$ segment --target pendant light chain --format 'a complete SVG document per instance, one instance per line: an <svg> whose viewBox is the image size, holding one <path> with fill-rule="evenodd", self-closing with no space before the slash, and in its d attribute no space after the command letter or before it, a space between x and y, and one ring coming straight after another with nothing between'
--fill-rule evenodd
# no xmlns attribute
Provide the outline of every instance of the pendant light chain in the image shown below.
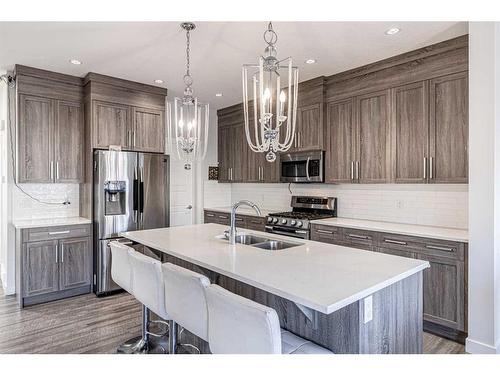
<svg viewBox="0 0 500 375"><path fill-rule="evenodd" d="M187 29L186 32L186 73L184 77L184 82L186 85L186 90L191 93L192 93L192 91L191 87L193 83L193 80L190 74L190 29Z"/></svg>

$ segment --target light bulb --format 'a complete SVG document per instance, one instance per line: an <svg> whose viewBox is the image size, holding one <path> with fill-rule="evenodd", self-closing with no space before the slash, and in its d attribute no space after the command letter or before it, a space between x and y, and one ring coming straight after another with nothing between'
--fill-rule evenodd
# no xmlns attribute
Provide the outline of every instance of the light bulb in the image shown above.
<svg viewBox="0 0 500 375"><path fill-rule="evenodd" d="M194 125L193 122L190 121L191 122L188 122L187 126L189 131L190 130L192 129Z"/></svg>
<svg viewBox="0 0 500 375"><path fill-rule="evenodd" d="M265 101L266 100L269 99L271 97L271 93L269 88L266 88L264 91L263 97Z"/></svg>
<svg viewBox="0 0 500 375"><path fill-rule="evenodd" d="M182 129L184 125L184 123L182 119L180 120L178 125L180 126L178 127Z"/></svg>
<svg viewBox="0 0 500 375"><path fill-rule="evenodd" d="M281 103L284 103L286 100L286 95L284 91L282 90L280 94L280 97L279 98Z"/></svg>

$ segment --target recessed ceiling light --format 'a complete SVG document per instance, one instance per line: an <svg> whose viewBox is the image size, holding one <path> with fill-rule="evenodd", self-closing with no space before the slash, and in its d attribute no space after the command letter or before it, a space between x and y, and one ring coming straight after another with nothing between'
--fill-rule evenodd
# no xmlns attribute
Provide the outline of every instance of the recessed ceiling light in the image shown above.
<svg viewBox="0 0 500 375"><path fill-rule="evenodd" d="M312 59L308 59L304 62L307 64L312 64L316 63L316 60L311 58Z"/></svg>
<svg viewBox="0 0 500 375"><path fill-rule="evenodd" d="M72 64L76 65L80 65L83 63L79 60L75 59L71 59L68 61Z"/></svg>
<svg viewBox="0 0 500 375"><path fill-rule="evenodd" d="M402 30L396 27L392 27L394 28L391 28L385 31L385 34L388 35L393 35L398 33Z"/></svg>
<svg viewBox="0 0 500 375"><path fill-rule="evenodd" d="M223 93L216 93L215 96L218 97L222 97L223 95Z"/></svg>
<svg viewBox="0 0 500 375"><path fill-rule="evenodd" d="M155 83L161 84L162 82L163 84L163 80L161 79L155 79Z"/></svg>

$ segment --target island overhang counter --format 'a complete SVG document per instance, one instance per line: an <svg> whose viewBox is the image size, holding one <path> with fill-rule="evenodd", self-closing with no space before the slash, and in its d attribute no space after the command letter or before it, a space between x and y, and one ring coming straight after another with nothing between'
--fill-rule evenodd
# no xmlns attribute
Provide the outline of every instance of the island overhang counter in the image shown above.
<svg viewBox="0 0 500 375"><path fill-rule="evenodd" d="M240 232L250 233L263 237L297 243L301 245L277 251L268 251L249 245L238 244L232 245L221 236L227 227L216 224L195 225L128 232L123 233L124 237L163 253L163 261L169 261L205 274L214 282L238 294L275 308L283 328L326 347L337 353L420 353L422 349L422 271L429 266L429 262L312 241L295 239L274 234L245 230Z"/></svg>

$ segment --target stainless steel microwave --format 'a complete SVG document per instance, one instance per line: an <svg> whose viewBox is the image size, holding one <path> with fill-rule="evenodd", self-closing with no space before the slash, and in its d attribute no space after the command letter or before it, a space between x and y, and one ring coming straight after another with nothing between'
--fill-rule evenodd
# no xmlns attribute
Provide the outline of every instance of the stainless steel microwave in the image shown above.
<svg viewBox="0 0 500 375"><path fill-rule="evenodd" d="M324 182L324 151L306 151L304 152L295 152L280 155L281 172L280 179L281 182L297 182L301 183L316 182L314 183Z"/></svg>

